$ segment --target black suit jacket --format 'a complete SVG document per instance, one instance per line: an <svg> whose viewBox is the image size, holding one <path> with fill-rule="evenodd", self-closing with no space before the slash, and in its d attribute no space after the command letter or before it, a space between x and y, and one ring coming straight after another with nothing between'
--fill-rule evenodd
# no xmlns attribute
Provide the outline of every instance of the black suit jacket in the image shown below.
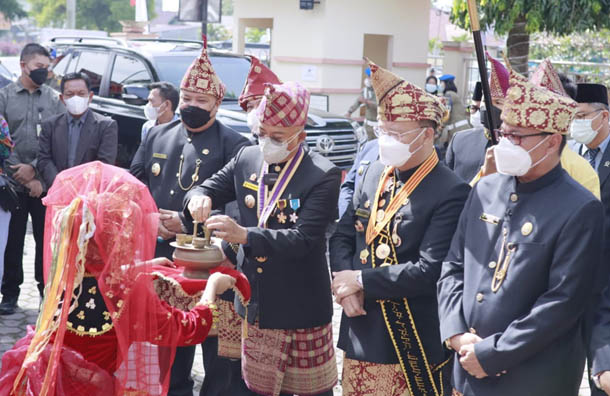
<svg viewBox="0 0 610 396"><path fill-rule="evenodd" d="M179 184L177 175L180 171L180 157L184 156L181 178L182 187L196 186L214 174L225 166L243 146L249 144L249 140L242 136L237 132L217 121L212 124L207 130L197 133L189 134L180 120L175 120L171 122L153 127L142 142L135 155L129 171L144 183L149 189L158 208L175 211L182 213L182 203L186 193ZM174 249L169 245L173 240L157 241L156 256L163 256L171 259ZM195 173L197 160L201 161L197 177L198 182L193 184L192 178ZM185 221L182 216L183 225L188 229L192 229L192 223Z"/></svg>
<svg viewBox="0 0 610 396"><path fill-rule="evenodd" d="M74 166L97 160L114 165L116 159L118 147L118 129L116 121L89 110L80 131ZM57 174L68 168L68 136L69 132L68 121L68 116L65 112L43 121L39 141L39 147L37 168L47 189L51 186Z"/></svg>
<svg viewBox="0 0 610 396"><path fill-rule="evenodd" d="M248 183L257 183L263 160L259 146L244 147L222 170L188 193L185 198L185 208L194 194L203 194L211 197L214 209L233 200L237 201L241 225L248 228L248 243L243 246L244 258L241 269L251 283L252 297L248 309L248 322L254 322L258 317L260 328L283 329L293 329L310 328L330 323L332 316L332 299L327 261L325 231L336 214L341 174L340 169L318 154L308 150L280 199L300 199L300 207L295 211L288 206L283 212L288 217L292 214L299 216L295 224L288 219L283 225L276 219L277 212L270 217L266 228L257 227L258 219L256 205L249 209L245 203L246 197L251 196L258 200L256 191L247 187ZM244 308L236 298L236 310L243 316ZM190 214L185 209L185 215L190 218Z"/></svg>
<svg viewBox="0 0 610 396"><path fill-rule="evenodd" d="M445 355L440 338L436 293L436 283L440 274L442 262L446 255L462 209L471 188L443 165L439 163L411 194L409 202L398 210L403 217L396 230L403 242L395 249L399 264L373 268L370 255L364 265L360 261L359 253L366 248L365 231L358 232L355 228L356 221L360 220L366 230L369 221L368 217L357 213L366 213L372 207L378 185L384 166L377 160L366 170L360 188L354 193L353 206L349 204L329 242L331 267L332 271L351 270L361 270L367 315L351 318L343 315L341 324L338 347L344 350L348 358L384 364L399 363L377 299L399 300L407 298L429 362L434 365L440 363ZM389 227L394 228L394 219ZM415 173L414 169L406 174Z"/></svg>
<svg viewBox="0 0 610 396"><path fill-rule="evenodd" d="M445 155L445 163L451 169L461 178L469 184L483 166L487 148L491 146L491 142L486 137L483 128L475 128L467 130L461 131L454 134L450 142Z"/></svg>

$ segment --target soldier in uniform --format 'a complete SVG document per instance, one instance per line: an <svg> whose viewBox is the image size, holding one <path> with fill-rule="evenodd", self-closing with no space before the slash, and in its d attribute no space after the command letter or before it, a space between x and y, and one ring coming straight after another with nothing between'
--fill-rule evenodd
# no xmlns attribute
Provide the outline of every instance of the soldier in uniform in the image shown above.
<svg viewBox="0 0 610 396"><path fill-rule="evenodd" d="M434 146L434 134L447 110L439 99L371 62L373 85L380 100L379 111L380 126L377 130L380 158L365 170L364 178L354 194L353 205L349 205L329 243L331 267L334 272L333 291L344 312L342 319L338 347L345 351L342 382L344 395L355 396L450 395L447 367L448 356L440 340L436 293L436 282L470 187L439 162Z"/></svg>
<svg viewBox="0 0 610 396"><path fill-rule="evenodd" d="M173 250L169 243L174 240L176 234L190 231L193 222L186 221L182 213L182 200L187 192L220 169L231 160L241 147L249 143L247 139L218 121L215 117L225 92L225 87L213 70L205 45L201 54L188 69L182 81L179 107L181 119L153 127L141 144L132 162L130 171L147 185L161 213L158 232L159 236L155 256L172 258ZM205 377L201 395L219 395L231 382L231 372L236 372L239 379L239 364L217 356L218 337L209 337L203 344ZM193 382L190 377L195 351L195 346L178 348L172 373L169 396L192 395ZM218 301L221 318L231 313L232 295ZM230 365L236 366L232 371Z"/></svg>
<svg viewBox="0 0 610 396"><path fill-rule="evenodd" d="M366 76L364 80L364 86L362 90L362 93L349 108L345 115L346 118L351 118L352 113L364 106L365 108L364 127L367 133L368 141L376 139L374 132L374 127L377 126L377 100L375 95L375 91L372 86L371 79L371 71L367 68L365 71Z"/></svg>
<svg viewBox="0 0 610 396"><path fill-rule="evenodd" d="M502 113L503 124L499 133L500 141L493 151L498 172L480 180L470 195L462 214L438 283L439 309L441 336L447 346L459 354L453 364L453 383L456 395L574 395L578 395L585 359L583 317L591 296L596 272L601 264L603 235L603 208L601 202L566 173L560 165L560 153L565 144L571 121L576 112L576 102L529 83L522 77L511 75L510 85Z"/></svg>
<svg viewBox="0 0 610 396"><path fill-rule="evenodd" d="M338 379L332 334L332 302L326 256L325 230L335 215L341 175L339 169L322 156L307 150L303 143L306 137L305 129L310 93L298 83L288 82L281 85L267 85L264 96L257 110L259 126L259 147L246 147L224 168L185 197L185 213L199 221L207 220L205 225L232 247L224 250L230 259L235 260L235 251L242 251L243 258L239 266L254 288L248 309L236 300L236 307L246 324L242 339L242 372L249 389L257 395L332 395L332 389ZM240 224L226 216L209 216L211 210L236 198L240 213Z"/></svg>

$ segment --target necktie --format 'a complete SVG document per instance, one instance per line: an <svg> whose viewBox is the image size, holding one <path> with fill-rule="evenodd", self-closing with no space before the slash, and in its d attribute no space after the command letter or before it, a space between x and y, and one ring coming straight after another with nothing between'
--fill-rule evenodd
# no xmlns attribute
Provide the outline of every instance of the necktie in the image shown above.
<svg viewBox="0 0 610 396"><path fill-rule="evenodd" d="M591 166L595 169L596 168L595 164L595 160L597 156L597 155L600 151L600 150L599 146L598 148L592 148L588 149L586 153L585 152L585 157L589 162Z"/></svg>

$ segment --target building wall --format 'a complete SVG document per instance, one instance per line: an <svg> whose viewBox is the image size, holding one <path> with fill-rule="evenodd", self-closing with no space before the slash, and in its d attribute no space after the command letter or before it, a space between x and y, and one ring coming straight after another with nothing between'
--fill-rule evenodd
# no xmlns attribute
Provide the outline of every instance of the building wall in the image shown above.
<svg viewBox="0 0 610 396"><path fill-rule="evenodd" d="M330 94L330 111L343 114L359 94L362 86L364 68L362 58L366 54L383 66L385 62L394 72L410 81L423 86L427 64L428 40L428 31L430 4L429 0L378 0L374 2L367 0L321 0L321 4L316 4L313 10L299 10L298 1L278 0L234 0L234 51L243 50L243 33L248 19L272 18L271 66L281 79L300 81L315 93ZM304 81L304 69L310 70L305 76L312 81ZM385 54L387 59L384 63L380 58ZM382 35L387 37L369 36L364 35ZM386 48L378 48L386 43Z"/></svg>

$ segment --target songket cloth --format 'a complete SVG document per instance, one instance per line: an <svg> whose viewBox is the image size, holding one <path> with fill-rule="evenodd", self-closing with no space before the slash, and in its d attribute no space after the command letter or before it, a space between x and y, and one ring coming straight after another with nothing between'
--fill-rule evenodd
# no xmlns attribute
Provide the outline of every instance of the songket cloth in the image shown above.
<svg viewBox="0 0 610 396"><path fill-rule="evenodd" d="M295 394L302 396L315 395L332 389L337 382L338 378L332 333L332 323L322 326L306 329L287 330L283 329L260 329L256 322L255 325L247 324L247 332L242 335L242 374L249 389L259 394L267 396L278 396L280 392Z"/></svg>

